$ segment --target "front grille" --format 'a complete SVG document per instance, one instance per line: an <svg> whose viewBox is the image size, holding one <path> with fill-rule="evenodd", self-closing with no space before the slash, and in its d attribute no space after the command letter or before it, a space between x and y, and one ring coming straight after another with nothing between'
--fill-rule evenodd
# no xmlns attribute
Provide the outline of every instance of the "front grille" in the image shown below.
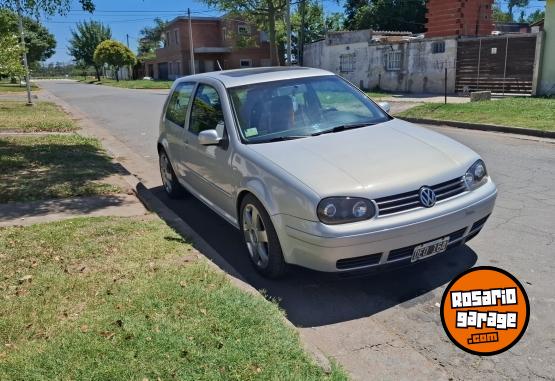
<svg viewBox="0 0 555 381"><path fill-rule="evenodd" d="M378 215L382 216L410 210L422 207L419 196L419 190L413 191L391 196L380 198L375 200L379 210ZM457 178L455 179L438 184L430 187L432 188L436 194L436 200L441 201L460 194L467 190L463 178Z"/></svg>
<svg viewBox="0 0 555 381"><path fill-rule="evenodd" d="M415 248L420 245L429 242L446 237L444 236L435 239L431 239L427 241L391 251L388 257L388 262L406 259L412 257ZM467 228L463 228L448 235L450 239L449 241L448 248L450 248L457 245L460 238L462 238Z"/></svg>
<svg viewBox="0 0 555 381"><path fill-rule="evenodd" d="M335 263L337 268L342 270L373 265L379 264L382 254L382 253L375 254L365 256L343 259L339 260Z"/></svg>

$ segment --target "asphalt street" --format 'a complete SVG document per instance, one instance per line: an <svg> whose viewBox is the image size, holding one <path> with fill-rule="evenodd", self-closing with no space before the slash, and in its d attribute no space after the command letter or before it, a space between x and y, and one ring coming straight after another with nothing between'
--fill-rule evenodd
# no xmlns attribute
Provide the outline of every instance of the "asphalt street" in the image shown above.
<svg viewBox="0 0 555 381"><path fill-rule="evenodd" d="M191 226L252 285L278 301L292 323L299 328L302 337L318 346L322 351L342 364L355 379L555 379L555 291L553 274L555 265L555 141L541 141L503 134L438 127L433 128L467 145L482 155L499 190L496 208L481 234L467 245L449 251L417 266L355 278L345 278L296 269L283 281L269 281L257 275L249 263L239 232L191 196L179 201L168 200L160 187L153 186L153 192ZM518 278L525 287L531 301L531 317L527 332L518 344L504 354L488 357L478 357L463 352L452 344L443 331L439 314L439 305L444 288L452 278L464 270L476 265L488 265L503 268ZM133 90L80 84L69 81L44 81L42 86L106 129L154 168L159 119L166 92Z"/></svg>

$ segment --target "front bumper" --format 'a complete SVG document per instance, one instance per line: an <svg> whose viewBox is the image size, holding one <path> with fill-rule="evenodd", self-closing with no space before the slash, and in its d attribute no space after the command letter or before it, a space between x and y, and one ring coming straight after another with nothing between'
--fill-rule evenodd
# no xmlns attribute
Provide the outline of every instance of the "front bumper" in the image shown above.
<svg viewBox="0 0 555 381"><path fill-rule="evenodd" d="M462 244L478 234L493 209L497 193L494 183L489 179L487 183L477 189L443 201L428 209L419 209L377 218L367 221L349 224L332 226L312 221L303 220L287 215L278 215L272 216L280 241L286 262L319 271L330 272L342 272L374 268L382 265L410 263L414 246L450 235L449 248Z"/></svg>

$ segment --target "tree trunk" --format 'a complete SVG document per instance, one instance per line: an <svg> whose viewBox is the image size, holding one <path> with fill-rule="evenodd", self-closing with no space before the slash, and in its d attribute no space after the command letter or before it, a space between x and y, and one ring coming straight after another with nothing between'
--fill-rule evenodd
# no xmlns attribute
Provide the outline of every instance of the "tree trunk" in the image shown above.
<svg viewBox="0 0 555 381"><path fill-rule="evenodd" d="M94 65L94 67L96 74L97 81L100 81L101 80L100 75L101 77L100 71L100 67L96 65Z"/></svg>
<svg viewBox="0 0 555 381"><path fill-rule="evenodd" d="M276 9L271 4L268 10L268 18L270 50L270 60L272 66L279 66L279 58L277 53L276 34L276 23L275 19L276 15Z"/></svg>
<svg viewBox="0 0 555 381"><path fill-rule="evenodd" d="M300 9L301 23L298 40L297 41L297 61L300 66L303 66L304 62L304 53L305 31L305 24L306 20L305 19L306 13L305 0L300 0Z"/></svg>
<svg viewBox="0 0 555 381"><path fill-rule="evenodd" d="M116 81L119 82L119 74L118 76L119 68L117 67L115 67L115 73Z"/></svg>

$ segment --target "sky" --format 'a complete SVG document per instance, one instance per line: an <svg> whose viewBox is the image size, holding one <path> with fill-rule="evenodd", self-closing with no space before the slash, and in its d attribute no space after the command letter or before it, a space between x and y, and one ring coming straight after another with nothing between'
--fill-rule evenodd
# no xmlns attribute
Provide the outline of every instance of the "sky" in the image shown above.
<svg viewBox="0 0 555 381"><path fill-rule="evenodd" d="M73 58L67 54L68 41L71 36L70 32L77 22L94 20L103 22L111 27L113 39L126 43L129 35L129 47L136 52L140 29L144 27L153 25L153 18L158 17L169 20L177 16L185 15L189 7L194 16L218 16L222 13L209 7L197 0L95 0L96 12L92 14L82 11L77 0L72 0L72 6L68 15L40 19L42 23L55 35L57 41L56 54L46 62L70 62ZM323 0L325 13L342 12L344 1L339 0L339 4L334 0ZM527 10L528 14L537 9L543 9L546 1L532 0ZM502 4L506 4L506 0L498 0ZM520 13L517 9L515 16Z"/></svg>

